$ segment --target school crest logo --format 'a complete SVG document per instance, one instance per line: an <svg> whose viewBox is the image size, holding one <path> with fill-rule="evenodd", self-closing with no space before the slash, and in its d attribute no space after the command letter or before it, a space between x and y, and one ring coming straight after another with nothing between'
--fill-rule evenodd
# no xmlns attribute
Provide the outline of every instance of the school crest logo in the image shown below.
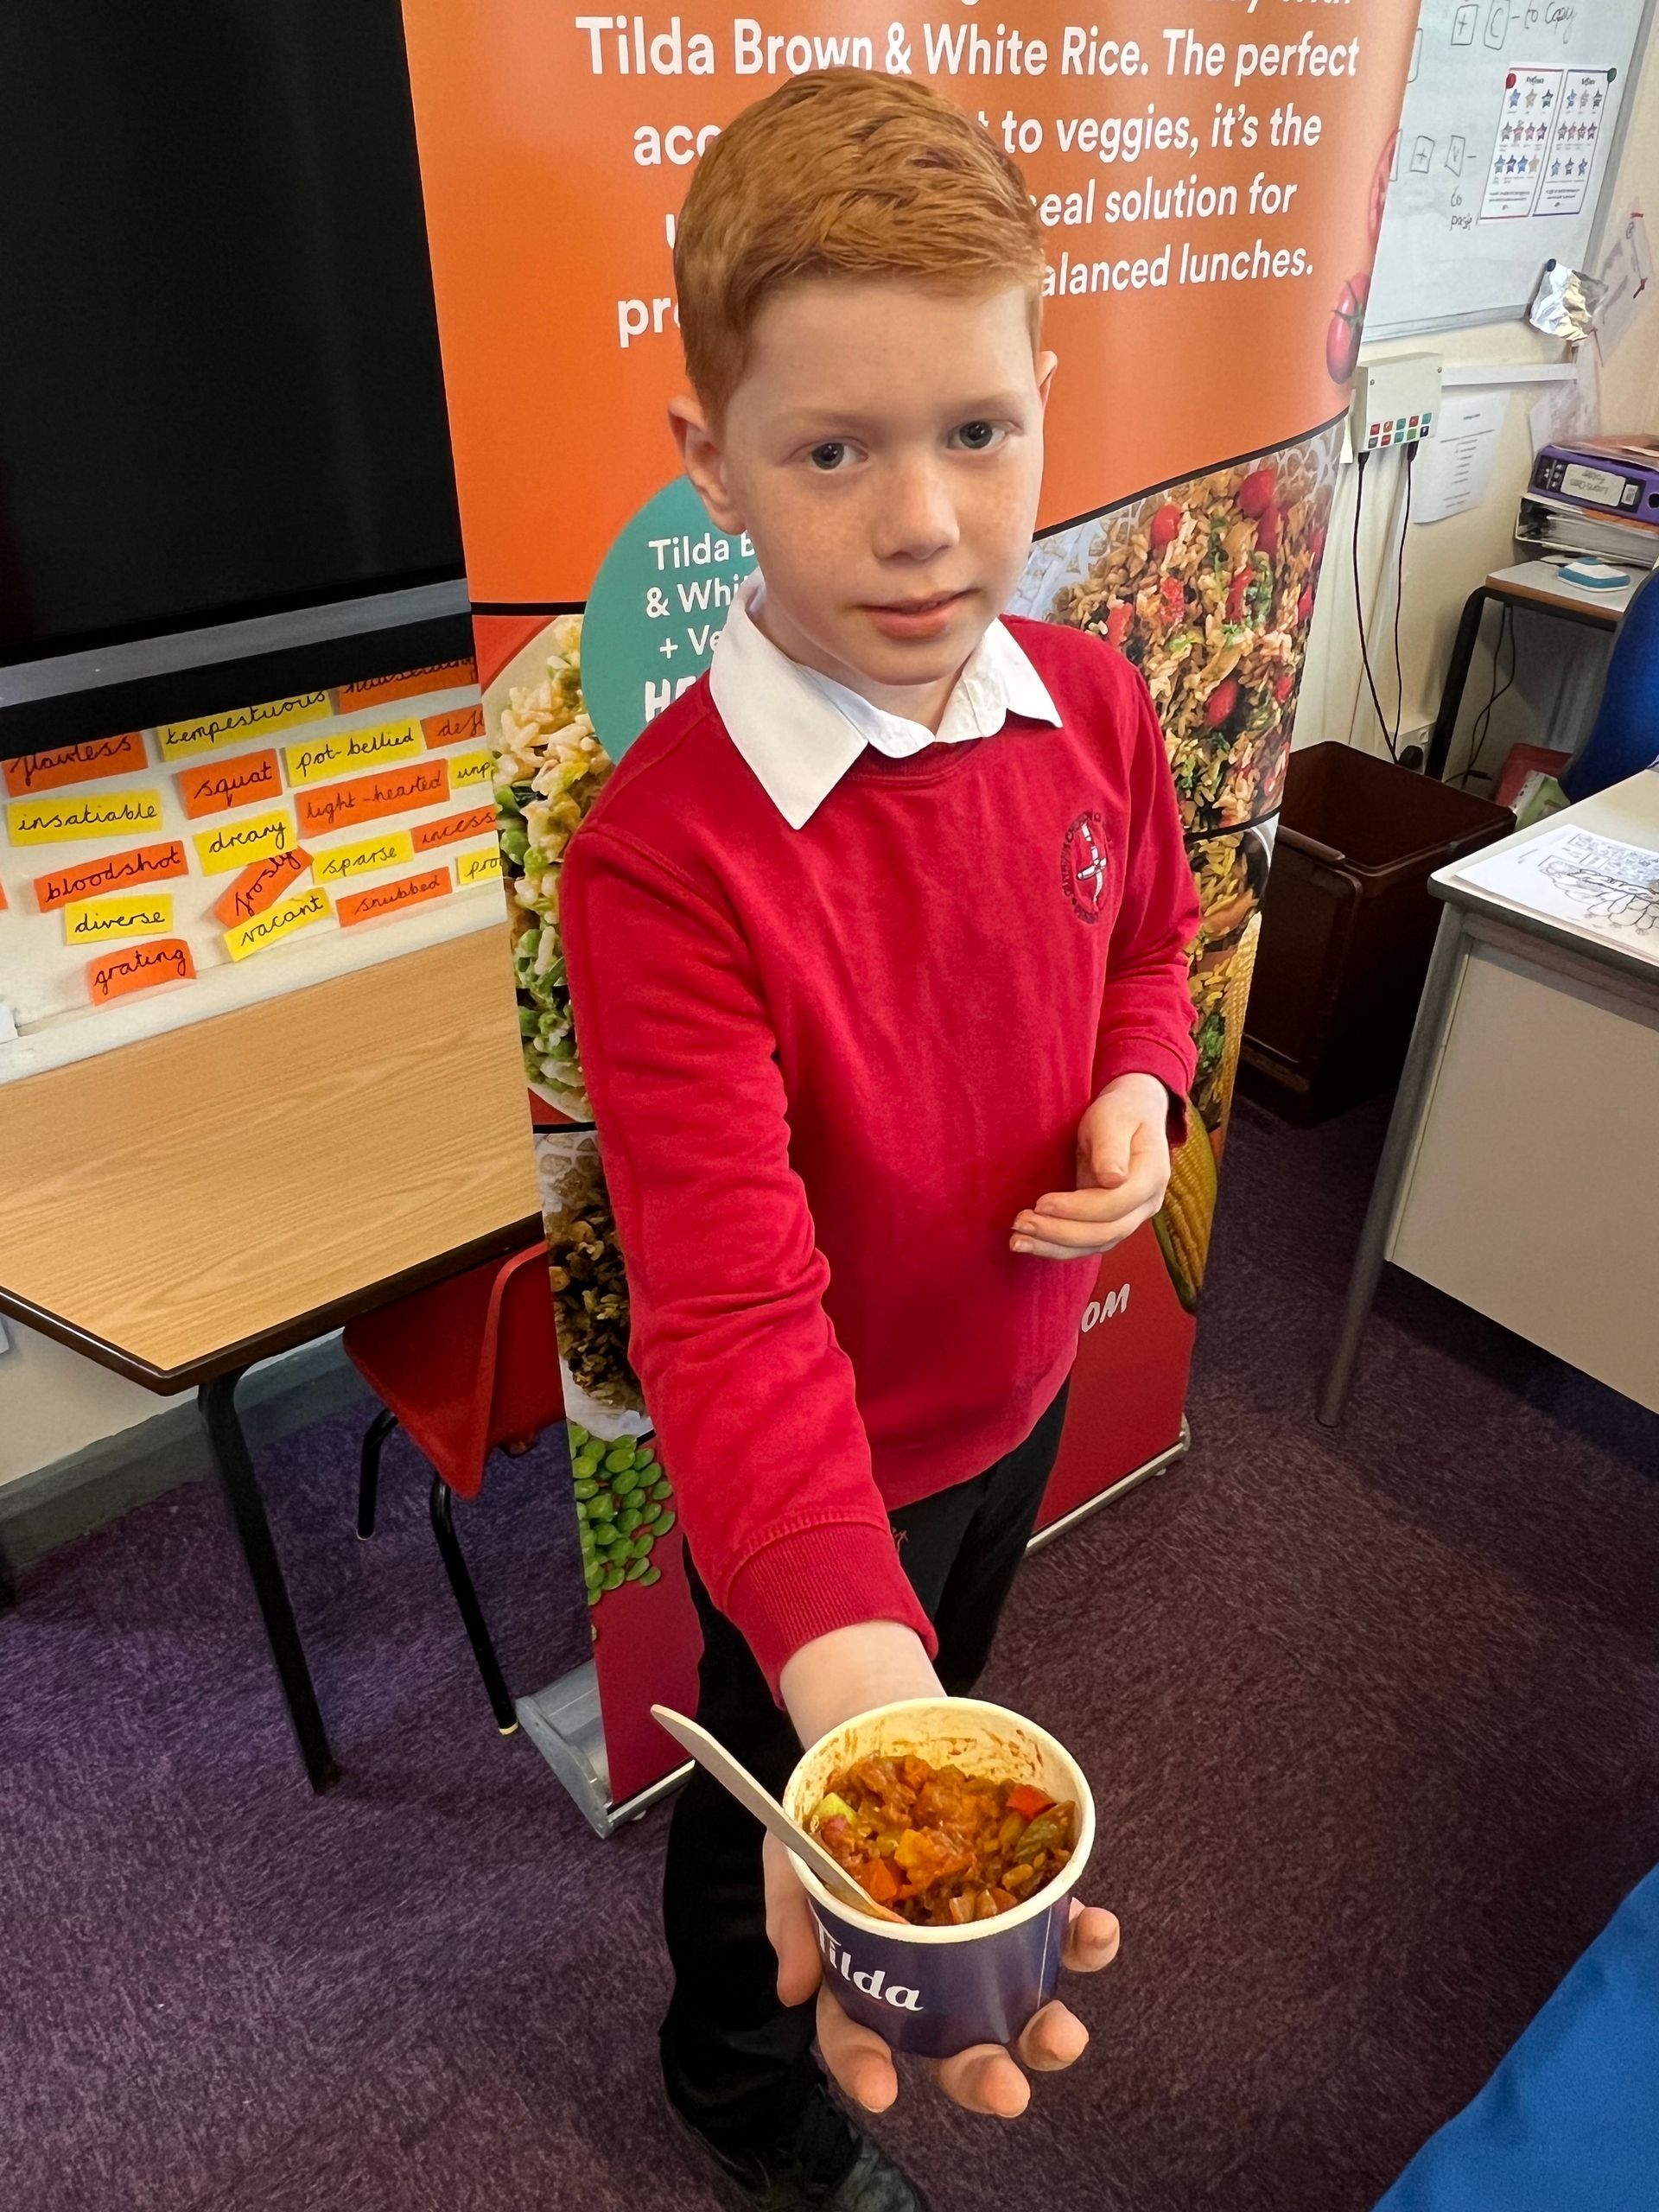
<svg viewBox="0 0 1659 2212"><path fill-rule="evenodd" d="M1091 925L1099 922L1104 911L1109 865L1105 825L1101 812L1089 809L1077 817L1065 834L1061 854L1061 883L1068 900L1080 919Z"/></svg>

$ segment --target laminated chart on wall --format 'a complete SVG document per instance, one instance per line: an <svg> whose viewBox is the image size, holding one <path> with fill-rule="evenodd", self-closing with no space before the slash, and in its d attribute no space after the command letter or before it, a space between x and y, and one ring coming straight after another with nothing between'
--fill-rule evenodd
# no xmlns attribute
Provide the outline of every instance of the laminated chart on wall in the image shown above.
<svg viewBox="0 0 1659 2212"><path fill-rule="evenodd" d="M188 984L203 1015L263 995L284 971L306 982L385 955L387 928L416 908L435 935L478 926L503 900L490 768L473 663L465 660L60 747L0 763L0 996L27 1039L43 1025ZM187 1018L175 997L165 1020Z"/></svg>
<svg viewBox="0 0 1659 2212"><path fill-rule="evenodd" d="M1387 207L1367 312L1366 335L1377 338L1517 318L1526 312L1547 260L1589 266L1604 188L1611 177L1654 0L1422 0L1399 137L1374 187Z"/></svg>

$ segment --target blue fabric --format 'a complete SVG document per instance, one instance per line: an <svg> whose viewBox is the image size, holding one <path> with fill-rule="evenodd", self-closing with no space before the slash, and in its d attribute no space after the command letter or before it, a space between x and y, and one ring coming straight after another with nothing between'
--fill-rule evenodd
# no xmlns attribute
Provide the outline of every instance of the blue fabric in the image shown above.
<svg viewBox="0 0 1659 2212"><path fill-rule="evenodd" d="M1597 720L1582 750L1558 779L1570 799L1576 803L1642 771L1659 758L1659 571L1639 586L1615 636Z"/></svg>
<svg viewBox="0 0 1659 2212"><path fill-rule="evenodd" d="M1568 1974L1476 2099L1427 2145L1375 2212L1655 2212L1659 2206L1659 1868L1630 1895L1602 1935Z"/></svg>

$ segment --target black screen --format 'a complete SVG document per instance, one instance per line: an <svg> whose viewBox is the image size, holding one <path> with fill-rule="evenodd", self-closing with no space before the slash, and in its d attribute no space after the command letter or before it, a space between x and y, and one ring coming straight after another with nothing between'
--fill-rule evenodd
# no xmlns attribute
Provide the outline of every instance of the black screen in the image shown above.
<svg viewBox="0 0 1659 2212"><path fill-rule="evenodd" d="M11 662L48 652L459 575L461 553L398 0L12 0L0 12L0 658Z"/></svg>

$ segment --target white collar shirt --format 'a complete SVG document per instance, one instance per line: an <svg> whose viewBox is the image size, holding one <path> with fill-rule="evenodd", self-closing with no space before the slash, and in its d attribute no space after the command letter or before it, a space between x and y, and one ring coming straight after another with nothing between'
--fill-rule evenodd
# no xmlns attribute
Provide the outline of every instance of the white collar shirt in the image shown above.
<svg viewBox="0 0 1659 2212"><path fill-rule="evenodd" d="M963 669L946 705L938 731L878 708L855 691L791 660L761 630L751 613L765 588L758 571L744 581L714 652L709 678L713 701L738 751L792 829L801 829L868 746L891 759L906 759L931 745L969 742L996 734L1011 714L1059 727L1062 718L1033 664L1001 620L993 622Z"/></svg>

